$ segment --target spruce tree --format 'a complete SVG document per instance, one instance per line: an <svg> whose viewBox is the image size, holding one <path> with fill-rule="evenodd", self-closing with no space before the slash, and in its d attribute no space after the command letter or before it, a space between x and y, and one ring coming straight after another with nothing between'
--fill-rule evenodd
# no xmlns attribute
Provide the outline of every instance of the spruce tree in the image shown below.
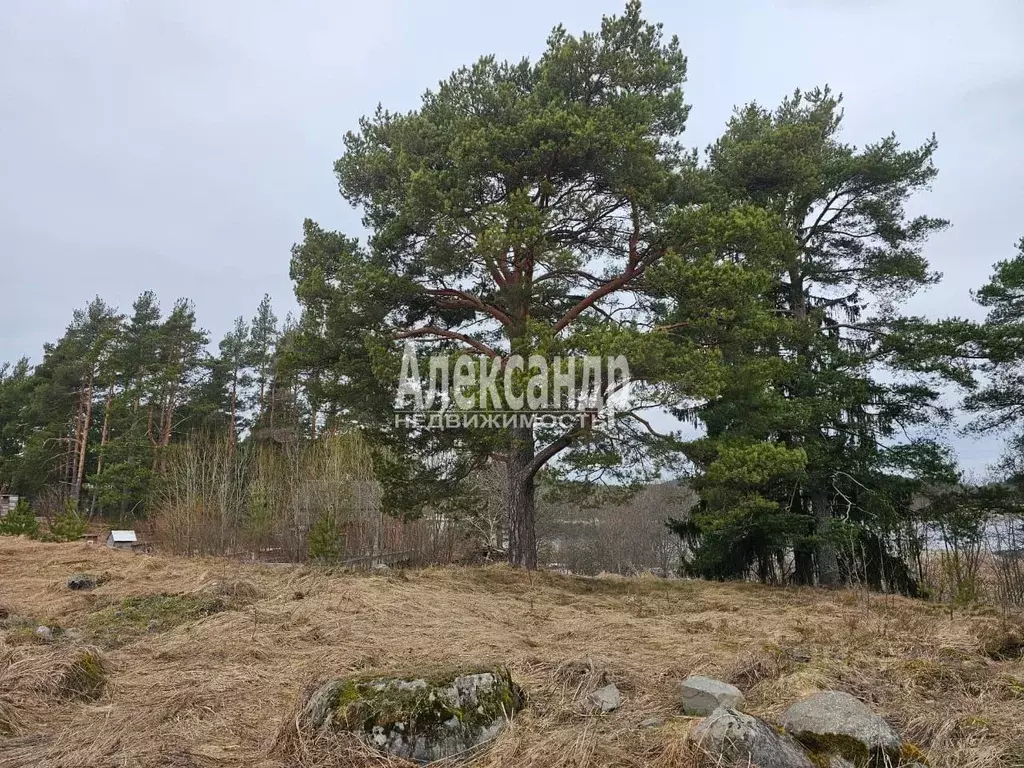
<svg viewBox="0 0 1024 768"><path fill-rule="evenodd" d="M699 418L707 433L684 449L699 471L695 484L702 500L692 520L675 524L695 549L691 567L700 574L717 577L753 576L830 585L844 579L865 578L880 586L908 587L909 576L898 555L911 534L909 508L913 490L926 480L956 479L945 449L924 436L907 441L907 431L946 417L936 383L902 375L939 369L928 361L924 341L934 329L922 319L899 314L901 301L938 280L921 251L929 235L947 226L943 219L906 215L905 203L934 178L934 137L915 149L903 149L893 135L859 149L840 140L841 101L826 88L795 94L773 112L753 104L738 110L708 154L708 197L726 207L737 202L756 206L775 222L769 249L737 256L751 271L768 270L772 276L761 292L759 306L722 343L728 371L720 396L702 405L679 408L679 415Z"/></svg>
<svg viewBox="0 0 1024 768"><path fill-rule="evenodd" d="M39 531L35 515L26 499L19 499L14 509L8 512L0 521L0 535L18 536L22 535L32 538L37 538Z"/></svg>

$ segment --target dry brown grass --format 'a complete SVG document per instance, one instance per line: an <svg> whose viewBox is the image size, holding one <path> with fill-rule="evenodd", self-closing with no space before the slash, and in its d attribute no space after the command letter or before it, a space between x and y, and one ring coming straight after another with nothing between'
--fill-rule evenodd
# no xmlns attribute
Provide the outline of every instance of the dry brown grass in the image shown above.
<svg viewBox="0 0 1024 768"><path fill-rule="evenodd" d="M986 654L1014 633L995 616L949 612L920 602L865 594L637 578L579 578L515 572L504 567L431 569L369 576L333 574L306 567L245 565L227 561L136 555L80 544L55 545L0 538L0 604L14 616L87 633L76 640L72 631L48 645L12 645L0 640L0 731L0 766L178 766L182 768L401 765L352 742L304 740L290 725L303 688L325 677L452 663L505 662L530 696L529 705L493 745L468 758L473 767L578 768L593 766L696 768L703 761L684 741L695 720L679 716L673 702L674 682L694 672L729 678L746 688L750 712L772 718L803 694L826 688L844 689L867 700L927 754L934 768L1024 767L1024 664ZM224 594L229 609L115 641L102 636L109 683L97 699L68 696L58 681L78 648L95 640L87 631L98 614L111 615L126 597L163 593ZM588 693L606 680L618 684L625 704L611 715L595 716L583 704ZM107 573L108 580L91 592L71 592L63 583L73 571Z"/></svg>

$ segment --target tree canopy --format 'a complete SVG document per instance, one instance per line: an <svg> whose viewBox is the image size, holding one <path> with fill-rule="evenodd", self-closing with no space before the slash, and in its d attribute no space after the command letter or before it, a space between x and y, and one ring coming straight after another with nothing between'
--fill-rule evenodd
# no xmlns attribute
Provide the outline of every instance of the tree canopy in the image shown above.
<svg viewBox="0 0 1024 768"><path fill-rule="evenodd" d="M820 585L857 582L913 594L928 536L975 542L992 515L1012 514L1024 472L1024 239L974 296L989 313L984 323L908 315L907 300L941 280L926 257L929 240L948 225L939 217L915 214L937 174L935 136L905 147L893 134L858 148L844 139L842 98L826 86L793 92L777 106L741 105L704 153L685 148L687 62L678 40L647 20L636 1L579 36L556 26L538 58L504 62L490 55L454 72L403 113L380 107L346 134L334 170L342 200L362 213L363 232L335 232L307 219L289 260L300 316L279 321L268 296L213 343L186 297L164 310L148 290L124 313L98 297L79 310L34 367L27 358L0 368L0 487L64 514L58 529L76 531L81 512L125 519L144 514L167 480L175 445L212 440L224 466L253 443L267 446L270 467L294 445L315 448L346 433L371 449L383 513L414 518L426 511L452 519L501 498L511 563L537 568L536 497L540 484L574 497L602 483L624 493L655 477L684 479L700 498L692 513L666 508L664 516L682 539L682 569L692 575ZM996 484L969 488L945 439L955 427L957 387L978 432L1004 427L1011 436ZM313 525L319 559L336 560L343 536L329 504ZM629 395L608 408L613 363L629 372ZM406 395L439 418L426 422L401 417ZM409 392L397 385L415 359L430 361ZM263 520L270 502L263 495L238 514ZM593 379L581 360L608 361L605 381ZM442 417L460 408L485 418L448 424ZM501 419L511 406L531 418ZM533 418L549 411L575 419Z"/></svg>

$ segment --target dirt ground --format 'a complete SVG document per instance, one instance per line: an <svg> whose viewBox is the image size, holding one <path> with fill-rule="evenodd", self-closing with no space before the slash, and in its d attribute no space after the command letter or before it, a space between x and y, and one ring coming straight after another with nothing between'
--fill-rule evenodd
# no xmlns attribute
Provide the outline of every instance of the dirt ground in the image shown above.
<svg viewBox="0 0 1024 768"><path fill-rule="evenodd" d="M745 691L748 712L775 719L800 696L823 688L849 691L873 705L938 768L1024 767L1024 666L1020 625L985 609L957 612L920 602L853 591L825 591L678 580L567 577L548 573L526 574L503 567L430 569L371 575L334 573L309 567L252 565L212 559L186 559L117 552L84 544L47 544L3 537L0 547L0 766L179 766L400 765L362 748L329 752L287 737L301 692L319 680L355 673L409 671L444 663L505 663L529 695L529 705L494 743L463 764L492 767L697 766L685 736L696 720L680 716L673 697L675 683L694 672L728 679ZM623 691L623 707L605 716L588 713L585 698L607 680ZM80 659L95 658L105 670L105 684L81 689ZM65 579L78 570L106 577L92 591L70 591ZM55 629L52 643L36 637L38 624Z"/></svg>

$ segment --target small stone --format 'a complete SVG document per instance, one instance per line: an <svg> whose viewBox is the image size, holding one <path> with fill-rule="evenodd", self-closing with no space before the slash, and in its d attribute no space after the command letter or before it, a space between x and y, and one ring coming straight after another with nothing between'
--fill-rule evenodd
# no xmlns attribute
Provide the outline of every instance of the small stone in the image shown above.
<svg viewBox="0 0 1024 768"><path fill-rule="evenodd" d="M621 706L622 701L620 692L614 684L610 684L596 690L589 695L588 700L594 709L606 714L617 709Z"/></svg>
<svg viewBox="0 0 1024 768"><path fill-rule="evenodd" d="M38 626L35 633L41 640L48 643L53 641L53 632L48 626Z"/></svg>
<svg viewBox="0 0 1024 768"><path fill-rule="evenodd" d="M700 676L691 676L682 682L679 687L679 701L684 713L693 716L708 716L720 707L734 708L743 703L744 697L741 691L733 685L711 678Z"/></svg>
<svg viewBox="0 0 1024 768"><path fill-rule="evenodd" d="M690 734L690 739L714 758L720 760L716 764L734 766L746 766L755 765L759 768L816 768L801 747L794 739L759 719L731 708L720 708L699 723Z"/></svg>

